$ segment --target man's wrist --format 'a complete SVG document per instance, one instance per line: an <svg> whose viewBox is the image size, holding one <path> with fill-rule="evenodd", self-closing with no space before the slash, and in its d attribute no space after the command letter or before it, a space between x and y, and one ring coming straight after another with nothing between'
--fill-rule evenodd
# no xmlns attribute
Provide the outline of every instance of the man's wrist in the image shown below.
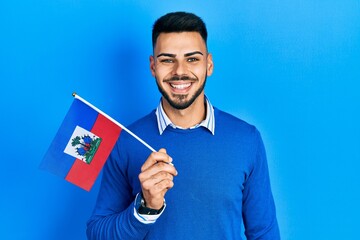
<svg viewBox="0 0 360 240"><path fill-rule="evenodd" d="M161 213L164 208L165 205L163 203L163 206L159 209L155 209L147 207L146 204L145 198L143 196L142 191L139 195L140 199L140 204L137 210L139 214L152 215L157 215Z"/></svg>
<svg viewBox="0 0 360 240"><path fill-rule="evenodd" d="M154 209L149 209L154 211L155 212L149 211L147 210L150 208L146 208L145 202L143 198L141 193L138 193L135 200L134 205L134 216L141 222L145 224L148 224L155 223L155 222L161 215L166 207L166 203L164 198L164 204L162 208L158 210ZM145 207L145 209L142 205L142 200ZM155 213L156 211L156 215L151 213Z"/></svg>

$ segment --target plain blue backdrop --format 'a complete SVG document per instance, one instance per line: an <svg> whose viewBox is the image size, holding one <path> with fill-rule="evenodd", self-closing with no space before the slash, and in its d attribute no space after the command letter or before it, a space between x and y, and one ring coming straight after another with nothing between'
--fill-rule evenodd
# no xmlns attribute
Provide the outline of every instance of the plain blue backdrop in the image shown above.
<svg viewBox="0 0 360 240"><path fill-rule="evenodd" d="M160 96L149 70L149 57L152 52L151 41L151 26L158 17L170 11L184 10L196 13L207 22L209 34L208 46L213 55L215 67L213 76L208 79L206 93L214 105L257 126L262 133L267 151L272 184L282 239L298 240L311 239L358 239L360 191L360 60L360 2L356 0L293 0L261 1L257 0L231 1L192 1L54 0L28 0L0 1L0 58L1 156L0 239L55 239L85 239L86 222L92 211L99 187L99 178L91 191L87 192L49 173L40 171L38 167L73 99L71 93L75 91L120 122L126 125L152 110L158 103Z"/></svg>

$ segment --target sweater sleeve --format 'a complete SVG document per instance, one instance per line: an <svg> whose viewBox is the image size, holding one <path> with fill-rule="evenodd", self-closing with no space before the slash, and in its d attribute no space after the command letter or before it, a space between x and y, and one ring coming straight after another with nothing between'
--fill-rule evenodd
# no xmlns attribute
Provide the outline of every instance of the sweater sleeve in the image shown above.
<svg viewBox="0 0 360 240"><path fill-rule="evenodd" d="M255 156L253 165L244 185L243 196L243 217L245 229L245 234L248 240L253 240L257 239L266 240L278 240L280 237L276 216L275 206L271 190L270 183L267 161L264 146L259 132L255 129Z"/></svg>
<svg viewBox="0 0 360 240"><path fill-rule="evenodd" d="M144 239L144 238L153 224L145 224L140 222L134 215L134 206L135 196L133 196L132 189L126 177L126 157L124 151L120 150L118 142L115 146L106 163L104 169L102 181L94 211L87 224L87 236L89 240L116 239Z"/></svg>

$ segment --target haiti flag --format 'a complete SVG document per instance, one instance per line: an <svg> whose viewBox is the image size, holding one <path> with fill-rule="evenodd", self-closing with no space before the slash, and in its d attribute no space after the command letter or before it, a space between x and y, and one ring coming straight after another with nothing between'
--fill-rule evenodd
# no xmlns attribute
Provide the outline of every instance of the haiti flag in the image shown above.
<svg viewBox="0 0 360 240"><path fill-rule="evenodd" d="M68 112L48 150L40 166L41 169L46 170L61 177L89 192L115 144L121 132L124 127L77 95L73 94L75 98Z"/></svg>

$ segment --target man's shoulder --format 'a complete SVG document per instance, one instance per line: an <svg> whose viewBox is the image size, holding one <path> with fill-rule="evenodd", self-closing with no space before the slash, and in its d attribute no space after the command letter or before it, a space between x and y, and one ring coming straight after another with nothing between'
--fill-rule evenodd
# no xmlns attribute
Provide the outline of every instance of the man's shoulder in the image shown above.
<svg viewBox="0 0 360 240"><path fill-rule="evenodd" d="M232 124L246 128L255 128L255 126L238 117L234 115L214 107L215 118L217 121L224 122L228 124Z"/></svg>
<svg viewBox="0 0 360 240"><path fill-rule="evenodd" d="M229 131L234 134L238 133L241 135L253 135L253 136L258 134L258 132L257 128L253 125L244 120L229 113L221 110L215 107L214 108L216 127L216 129L219 130L228 132Z"/></svg>

